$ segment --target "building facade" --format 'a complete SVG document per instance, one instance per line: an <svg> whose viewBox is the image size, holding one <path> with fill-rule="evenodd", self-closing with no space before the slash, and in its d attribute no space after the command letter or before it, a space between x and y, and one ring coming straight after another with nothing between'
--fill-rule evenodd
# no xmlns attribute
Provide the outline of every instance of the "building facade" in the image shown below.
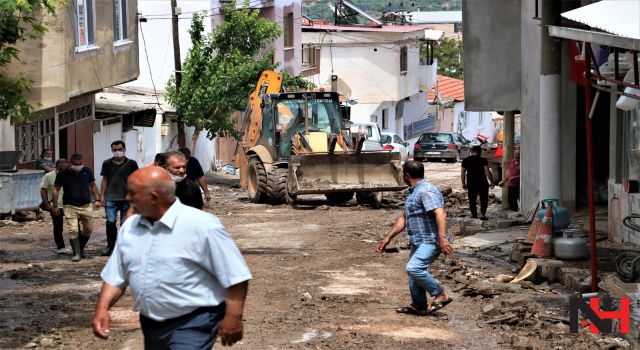
<svg viewBox="0 0 640 350"><path fill-rule="evenodd" d="M86 165L93 167L94 158L91 146L93 142L94 94L104 88L136 79L138 74L137 0L123 0L112 2L87 0L80 2L66 2L64 6L58 7L54 16L47 15L43 20L49 28L42 38L29 40L16 46L20 50L19 59L12 62L4 71L10 76L22 75L34 82L28 101L39 108L41 116L36 122L12 125L7 121L0 122L0 133L3 137L1 150L19 150L23 152L18 168L31 168L44 148L52 148L56 158L69 157L74 153L84 154Z"/></svg>

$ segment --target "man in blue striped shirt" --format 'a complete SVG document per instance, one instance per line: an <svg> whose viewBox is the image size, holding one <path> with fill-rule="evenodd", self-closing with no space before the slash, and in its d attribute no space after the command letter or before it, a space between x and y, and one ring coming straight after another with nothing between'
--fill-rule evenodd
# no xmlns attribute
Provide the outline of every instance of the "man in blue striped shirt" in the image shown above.
<svg viewBox="0 0 640 350"><path fill-rule="evenodd" d="M425 315L438 310L451 302L445 290L433 276L429 273L428 268L442 252L448 255L452 253L452 247L447 236L447 224L443 196L437 187L424 180L424 167L421 162L407 161L403 166L404 180L411 187L405 202L405 211L397 220L389 232L379 243L375 249L381 254L392 239L406 228L411 246L410 259L406 267L409 280L409 288L412 300L410 305L397 309L396 312L418 315ZM427 304L427 293L433 297L430 309Z"/></svg>

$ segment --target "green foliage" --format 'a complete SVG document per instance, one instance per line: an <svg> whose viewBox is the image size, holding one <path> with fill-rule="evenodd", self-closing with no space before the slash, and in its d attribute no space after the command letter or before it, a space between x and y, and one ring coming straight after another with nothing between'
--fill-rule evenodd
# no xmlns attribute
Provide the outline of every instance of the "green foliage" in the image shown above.
<svg viewBox="0 0 640 350"><path fill-rule="evenodd" d="M26 102L26 96L31 90L32 82L22 74L15 78L10 78L5 74L4 69L11 61L18 59L20 52L15 45L28 40L40 38L48 29L40 22L41 14L55 14L55 7L62 3L54 0L0 0L0 119L10 118L13 123L36 119L37 115L34 111L35 107Z"/></svg>
<svg viewBox="0 0 640 350"><path fill-rule="evenodd" d="M448 38L442 38L436 45L434 48L434 56L438 61L438 74L458 79L464 79L463 60L463 45L462 41Z"/></svg>
<svg viewBox="0 0 640 350"><path fill-rule="evenodd" d="M292 92L301 91L312 90L316 88L315 84L307 80L301 75L294 76L288 72L283 70L281 73L283 81L283 86L289 91L294 91Z"/></svg>
<svg viewBox="0 0 640 350"><path fill-rule="evenodd" d="M416 0L401 2L392 2L385 0L348 0L352 3L375 18L379 18L384 11L452 11L461 10L462 0ZM333 14L328 5L329 3L333 4L336 1L330 0L329 2L325 1L312 4L303 4L303 14L312 19L323 19L333 21ZM410 5L415 4L415 6Z"/></svg>
<svg viewBox="0 0 640 350"><path fill-rule="evenodd" d="M219 25L213 33L204 33L203 22L207 12L194 14L190 31L192 46L184 60L181 84L179 93L176 89L174 76L169 80L166 87L166 96L170 104L176 108L179 118L188 126L200 127L208 130L207 137L212 138L218 136L238 136L232 118L233 112L245 109L249 93L253 90L262 71L277 68L272 62L273 50L263 50L264 46L279 37L281 31L278 24L260 17L258 9L239 9L233 1L224 7L224 22Z"/></svg>

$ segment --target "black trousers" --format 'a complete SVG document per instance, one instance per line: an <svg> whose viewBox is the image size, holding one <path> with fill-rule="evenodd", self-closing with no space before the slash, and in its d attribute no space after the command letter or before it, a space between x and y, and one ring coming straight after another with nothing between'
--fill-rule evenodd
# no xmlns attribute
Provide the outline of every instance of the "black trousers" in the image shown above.
<svg viewBox="0 0 640 350"><path fill-rule="evenodd" d="M201 307L185 315L163 321L156 321L140 314L140 322L144 338L144 344L145 350L210 350L213 346L215 342L218 330L225 313L226 307L225 303L214 307Z"/></svg>
<svg viewBox="0 0 640 350"><path fill-rule="evenodd" d="M520 186L508 186L508 200L509 208L513 211L518 211L518 203L520 191Z"/></svg>
<svg viewBox="0 0 640 350"><path fill-rule="evenodd" d="M468 186L468 197L470 210L473 218L478 218L477 211L477 197L480 196L480 204L481 216L485 216L488 205L488 193L489 189L488 185L486 186Z"/></svg>
<svg viewBox="0 0 640 350"><path fill-rule="evenodd" d="M64 213L61 208L57 216L51 214L53 226L53 233L55 244L56 242L57 249L61 249L65 247L63 235L63 231Z"/></svg>

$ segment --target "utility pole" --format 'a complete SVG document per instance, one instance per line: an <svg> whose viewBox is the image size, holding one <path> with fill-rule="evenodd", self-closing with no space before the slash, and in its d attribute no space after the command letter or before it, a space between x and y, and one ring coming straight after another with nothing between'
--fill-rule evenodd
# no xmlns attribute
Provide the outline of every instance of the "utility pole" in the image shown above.
<svg viewBox="0 0 640 350"><path fill-rule="evenodd" d="M503 136L503 146L502 169L502 180L506 178L508 172L510 160L513 158L514 148L514 111L504 111ZM505 183L502 188L502 209L509 209L509 204L507 199L509 189L507 184ZM521 207L519 211L523 211Z"/></svg>
<svg viewBox="0 0 640 350"><path fill-rule="evenodd" d="M176 12L177 4L177 0L171 0L172 22L172 30L174 53L175 78L176 90L176 94L180 95L181 77L181 70L182 72L181 63L180 53L179 36L178 15ZM178 144L180 148L185 147L186 140L184 129L184 123L180 120L178 115L178 120L177 124L178 130Z"/></svg>

